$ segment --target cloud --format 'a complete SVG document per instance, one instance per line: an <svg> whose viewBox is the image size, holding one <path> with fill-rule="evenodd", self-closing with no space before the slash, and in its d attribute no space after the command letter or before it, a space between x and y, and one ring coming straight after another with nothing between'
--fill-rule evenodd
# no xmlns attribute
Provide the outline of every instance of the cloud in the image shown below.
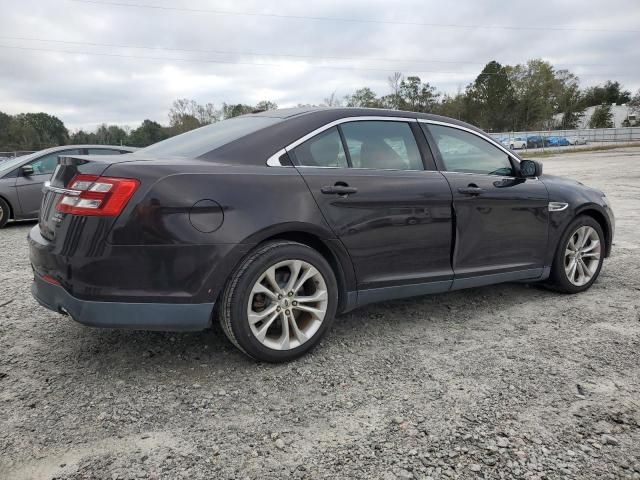
<svg viewBox="0 0 640 480"><path fill-rule="evenodd" d="M541 0L535 3L496 1L425 2L421 0L395 2L355 0L303 2L288 0L266 3L255 0L210 2L203 0L173 1L125 0L129 3L226 11L422 23L514 27L550 26L550 30L518 28L465 28L231 15L81 3L69 0L5 2L0 19L0 110L8 112L45 111L59 116L70 128L91 128L103 122L136 126L146 117L165 123L172 100L184 97L220 105L223 101L254 104L266 98L284 106L320 102L334 91L340 96L366 85L381 95L388 91L386 78L395 70L417 75L451 94L474 79L485 63L493 59L509 65L540 57L580 75L583 87L610 79L619 80L628 90L640 88L640 62L633 61L640 34L620 31L638 29L640 8L636 0L609 1L605 10L594 2ZM80 43L57 43L51 40Z"/></svg>

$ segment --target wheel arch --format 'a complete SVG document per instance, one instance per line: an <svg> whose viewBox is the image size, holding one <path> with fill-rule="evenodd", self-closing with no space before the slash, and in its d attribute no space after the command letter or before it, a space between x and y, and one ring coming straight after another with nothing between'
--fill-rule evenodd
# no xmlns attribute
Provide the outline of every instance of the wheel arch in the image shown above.
<svg viewBox="0 0 640 480"><path fill-rule="evenodd" d="M581 215L585 215L590 217L594 219L601 227L605 236L605 245L606 243L605 257L609 256L611 252L612 240L612 235L611 226L608 221L604 213L600 211L592 206L586 206L576 212L576 216Z"/></svg>
<svg viewBox="0 0 640 480"><path fill-rule="evenodd" d="M306 229L297 228L273 232L269 235L264 236L256 245L256 247L268 242L280 240L286 240L304 244L317 251L325 258L334 272L338 286L339 299L338 306L338 312L345 311L350 305L349 298L349 292L353 292L356 290L355 281L355 276L350 258L342 244L338 239L330 239L324 238L316 232L312 232Z"/></svg>
<svg viewBox="0 0 640 480"><path fill-rule="evenodd" d="M3 195L0 195L0 199L1 199L8 205L9 209L9 219L15 219L15 213L13 205L11 203L7 197Z"/></svg>

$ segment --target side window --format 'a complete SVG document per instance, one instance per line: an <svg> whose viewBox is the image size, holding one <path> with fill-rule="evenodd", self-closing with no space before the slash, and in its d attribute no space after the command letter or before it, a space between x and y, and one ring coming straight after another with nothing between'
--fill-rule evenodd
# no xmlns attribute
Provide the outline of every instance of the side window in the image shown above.
<svg viewBox="0 0 640 480"><path fill-rule="evenodd" d="M34 175L52 174L57 166L58 162L58 157L66 155L74 155L81 154L81 150L75 149L73 150L67 150L55 152L44 156L37 159L28 164L34 168Z"/></svg>
<svg viewBox="0 0 640 480"><path fill-rule="evenodd" d="M393 121L357 121L345 123L340 126L343 132L353 167L358 168L407 170L423 170L424 168L418 147L409 123Z"/></svg>
<svg viewBox="0 0 640 480"><path fill-rule="evenodd" d="M295 157L299 164L303 166L324 167L336 167L347 168L348 166L346 157L338 129L334 127L308 140L297 147L293 151Z"/></svg>
<svg viewBox="0 0 640 480"><path fill-rule="evenodd" d="M483 139L471 133L451 127L436 125L429 125L428 129L434 137L447 171L496 175L509 176L514 176L513 168L508 156L505 152ZM422 128L428 128L423 123Z"/></svg>

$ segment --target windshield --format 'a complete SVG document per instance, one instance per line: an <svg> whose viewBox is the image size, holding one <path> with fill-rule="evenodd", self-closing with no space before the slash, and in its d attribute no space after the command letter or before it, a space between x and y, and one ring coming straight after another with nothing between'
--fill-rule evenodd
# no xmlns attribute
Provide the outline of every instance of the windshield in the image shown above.
<svg viewBox="0 0 640 480"><path fill-rule="evenodd" d="M145 155L173 157L188 157L193 158L198 157L237 139L281 121L277 118L254 116L243 116L211 124L162 141L137 151L132 155Z"/></svg>

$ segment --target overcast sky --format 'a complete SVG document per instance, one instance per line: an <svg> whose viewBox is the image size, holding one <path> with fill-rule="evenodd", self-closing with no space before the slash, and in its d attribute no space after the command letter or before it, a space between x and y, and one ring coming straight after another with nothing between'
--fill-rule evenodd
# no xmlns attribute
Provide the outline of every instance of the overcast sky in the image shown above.
<svg viewBox="0 0 640 480"><path fill-rule="evenodd" d="M145 117L167 124L167 112L174 98L190 98L202 103L255 103L268 98L283 107L306 103L319 104L334 91L339 97L367 85L379 94L389 93L386 78L394 71L418 76L450 94L472 81L485 63L493 59L507 65L540 57L579 75L583 87L614 78L633 91L640 88L640 0L583 1L539 0L534 2L517 0L282 0L267 2L263 0L0 0L0 111L11 113L44 111L59 116L70 129L93 128L102 122L137 126Z"/></svg>

